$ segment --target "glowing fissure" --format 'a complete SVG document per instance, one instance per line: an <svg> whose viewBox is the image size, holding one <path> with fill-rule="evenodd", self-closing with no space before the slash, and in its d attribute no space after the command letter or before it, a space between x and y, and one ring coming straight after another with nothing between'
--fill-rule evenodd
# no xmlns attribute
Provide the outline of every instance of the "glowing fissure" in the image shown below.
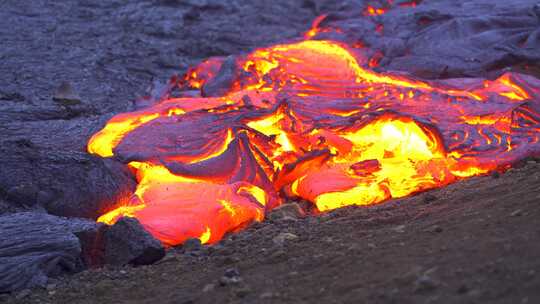
<svg viewBox="0 0 540 304"><path fill-rule="evenodd" d="M136 217L155 236L168 246L180 244L189 238L199 238L203 244L219 241L225 233L241 229L253 221L262 221L265 214L289 197L299 197L313 202L320 212L350 205L367 205L446 185L459 179L505 168L526 156L540 152L540 121L538 93L539 80L508 73L493 81L474 79L461 86L456 85L459 81L425 81L402 75L375 72L369 69L369 59L342 43L320 40L305 40L256 50L249 54L236 57L237 72L228 93L221 97L168 99L148 108L115 116L88 143L88 152L104 157L114 157L129 164L137 178L138 186L130 199L99 218L100 222L112 224L121 216ZM223 59L210 59L186 73L184 87L200 88L217 78ZM320 17L305 38L315 36L324 17ZM368 8L366 15L384 14L382 9Z"/></svg>

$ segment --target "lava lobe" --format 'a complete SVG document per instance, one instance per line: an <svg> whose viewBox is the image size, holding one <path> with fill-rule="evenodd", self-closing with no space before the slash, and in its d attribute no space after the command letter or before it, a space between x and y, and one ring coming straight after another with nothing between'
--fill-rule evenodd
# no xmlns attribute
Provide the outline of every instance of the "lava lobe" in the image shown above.
<svg viewBox="0 0 540 304"><path fill-rule="evenodd" d="M98 221L112 224L121 216L135 217L156 237L169 246L180 244L189 238L199 238L203 243L219 241L225 233L243 228L253 221L263 221L265 214L288 198L301 198L312 202L320 212L350 205L367 205L446 185L459 179L506 168L522 158L539 152L540 104L539 91L540 81L526 75L507 73L495 80L473 79L456 79L428 81L403 74L374 72L368 57L354 44L325 40L309 40L313 35L308 33L303 40L258 49L248 54L225 58L211 58L189 71L181 85L182 89L201 89L198 97L169 98L143 110L116 115L88 142L88 152L105 157L113 157L130 167L138 182L138 187L126 204L101 216ZM384 11L370 10L368 14L378 14ZM321 30L318 21L312 31Z"/></svg>

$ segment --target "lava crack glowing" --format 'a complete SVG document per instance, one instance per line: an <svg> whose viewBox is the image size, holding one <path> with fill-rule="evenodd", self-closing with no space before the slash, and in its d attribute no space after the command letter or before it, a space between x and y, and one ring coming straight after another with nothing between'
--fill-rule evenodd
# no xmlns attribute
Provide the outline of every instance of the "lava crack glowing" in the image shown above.
<svg viewBox="0 0 540 304"><path fill-rule="evenodd" d="M156 237L169 246L180 244L189 238L198 238L204 243L218 241L225 233L241 229L253 221L262 221L267 213L287 199L302 199L312 202L320 212L350 205L367 205L446 185L462 178L504 169L527 156L540 152L539 81L532 77L508 73L495 80L473 79L458 79L427 81L400 74L374 72L361 50L338 42L318 40L305 40L256 50L248 54L225 58L212 58L189 71L181 85L181 90L200 89L200 96L165 99L148 108L115 116L88 142L88 152L104 157L112 157L130 166L139 185L129 200L98 219L111 225L121 216L135 217ZM384 11L372 10L367 13L380 14Z"/></svg>

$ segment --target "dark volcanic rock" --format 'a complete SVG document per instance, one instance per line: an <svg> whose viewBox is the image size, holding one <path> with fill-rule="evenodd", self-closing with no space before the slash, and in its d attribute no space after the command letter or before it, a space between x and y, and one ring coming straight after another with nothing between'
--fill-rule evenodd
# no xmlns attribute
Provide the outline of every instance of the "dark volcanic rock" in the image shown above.
<svg viewBox="0 0 540 304"><path fill-rule="evenodd" d="M81 247L78 239L73 233L89 232L97 230L98 224L92 221L74 218L68 219L40 213L23 212L0 216L0 293L7 292L40 286L44 287L47 283L49 277L53 277L66 273L74 273L84 268L80 258L81 254Z"/></svg>
<svg viewBox="0 0 540 304"><path fill-rule="evenodd" d="M113 208L124 198L131 194L135 184L134 180L124 165L110 159L102 159L80 151L48 147L44 140L55 136L42 137L40 129L32 131L28 130L27 139L20 139L4 137L0 140L0 181L0 196L13 205L23 208L30 206L38 205L52 214L63 216L81 217L94 219ZM71 132L58 131L68 139ZM55 128L51 122L48 127L48 132ZM61 146L63 140L52 144ZM73 132L73 136L77 136L77 132Z"/></svg>
<svg viewBox="0 0 540 304"><path fill-rule="evenodd" d="M75 233L80 243L82 252L81 255L82 260L85 266L89 268L94 268L103 266L105 263L105 252L104 235L107 230L109 226L104 224L98 223L96 229L79 231Z"/></svg>
<svg viewBox="0 0 540 304"><path fill-rule="evenodd" d="M305 213L298 204L293 202L294 203L287 203L280 206L276 208L269 214L267 218L271 220L278 221L294 221L305 216Z"/></svg>
<svg viewBox="0 0 540 304"><path fill-rule="evenodd" d="M202 246L200 239L194 238L188 238L182 245L182 249L186 252L198 251L199 250L203 247Z"/></svg>
<svg viewBox="0 0 540 304"><path fill-rule="evenodd" d="M104 233L105 253L105 263L115 265L123 265L127 264L142 265L151 264L159 260L165 256L165 250L161 242L156 239L148 232L142 226L136 218L124 217L119 220Z"/></svg>
<svg viewBox="0 0 540 304"><path fill-rule="evenodd" d="M330 15L321 24L339 28L343 31L332 36L324 32L315 37L349 41L356 38L369 48L370 57L377 53L385 55L378 66L381 70L392 70L405 71L421 77L430 78L439 78L480 76L484 77L489 73L500 73L501 69L524 63L530 66L537 66L540 61L540 16L538 12L538 1L532 0L499 1L487 0L423 1L415 7L400 7L400 2L394 2L393 7L381 16L366 16L356 13L369 4L383 7L387 5L387 1L374 1L362 3L358 1L354 9Z"/></svg>
<svg viewBox="0 0 540 304"><path fill-rule="evenodd" d="M60 103L67 105L70 105L77 104L81 103L81 98L69 82L64 82L60 84L60 85L56 90L53 96L53 100Z"/></svg>
<svg viewBox="0 0 540 304"><path fill-rule="evenodd" d="M220 68L217 75L204 84L201 91L203 97L216 97L223 96L229 91L233 84L237 76L236 57L230 56L225 59Z"/></svg>

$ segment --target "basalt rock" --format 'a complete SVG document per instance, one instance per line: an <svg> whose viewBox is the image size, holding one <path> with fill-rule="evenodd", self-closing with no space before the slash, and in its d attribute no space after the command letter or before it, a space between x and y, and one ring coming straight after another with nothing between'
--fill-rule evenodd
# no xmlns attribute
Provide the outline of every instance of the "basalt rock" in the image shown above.
<svg viewBox="0 0 540 304"><path fill-rule="evenodd" d="M82 270L86 267L81 259L82 250L79 240L75 234L80 233L89 233L97 231L99 225L92 221L83 219L59 217L43 213L27 212L22 212L0 216L0 293L14 291L46 285L49 278L68 273L74 273Z"/></svg>
<svg viewBox="0 0 540 304"><path fill-rule="evenodd" d="M438 1L395 1L390 5L384 0L377 1L356 1L352 9L344 10L337 8L322 21L320 26L324 28L340 28L338 32L322 31L315 38L348 41L359 39L371 58L376 52L384 55L378 66L383 71L391 70L404 71L423 78L484 77L491 73L494 78L503 68L523 64L530 68L540 63L540 11L537 1L531 0L502 1L482 0ZM384 8L385 12L381 15L367 16L357 12L367 9L367 5ZM416 3L413 8L412 2Z"/></svg>
<svg viewBox="0 0 540 304"><path fill-rule="evenodd" d="M104 236L105 256L105 263L113 265L123 265L127 264L140 265L145 265L154 263L161 259L165 256L165 250L161 242L156 239L148 232L142 226L136 218L124 217L119 220L105 232Z"/></svg>
<svg viewBox="0 0 540 304"><path fill-rule="evenodd" d="M268 219L276 221L294 221L305 216L306 215L300 206L296 203L287 203L276 208L268 215Z"/></svg>
<svg viewBox="0 0 540 304"><path fill-rule="evenodd" d="M202 86L201 91L203 97L217 97L222 96L228 92L234 81L237 75L236 74L237 68L235 64L235 56L228 56L224 61L216 77L213 78Z"/></svg>
<svg viewBox="0 0 540 304"><path fill-rule="evenodd" d="M105 263L105 251L104 236L109 227L109 226L99 223L95 229L79 231L75 232L75 234L79 240L81 247L81 257L85 267L90 268L97 268L103 266Z"/></svg>
<svg viewBox="0 0 540 304"><path fill-rule="evenodd" d="M102 214L116 207L134 188L134 179L123 165L111 159L103 159L90 155L84 151L85 141L89 136L88 132L93 129L92 124L96 124L91 119L20 121L0 115L0 128L2 135L0 139L0 188L0 200L4 201L17 210L45 210L52 215L79 217L95 219ZM76 142L73 138L80 138Z"/></svg>

